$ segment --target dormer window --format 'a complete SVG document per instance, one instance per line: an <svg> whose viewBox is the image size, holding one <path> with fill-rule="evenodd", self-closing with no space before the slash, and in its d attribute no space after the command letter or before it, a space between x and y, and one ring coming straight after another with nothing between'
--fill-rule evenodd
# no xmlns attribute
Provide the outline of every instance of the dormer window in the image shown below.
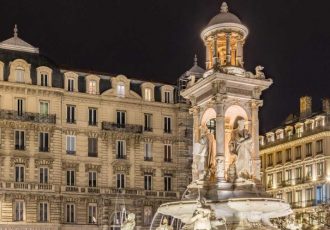
<svg viewBox="0 0 330 230"><path fill-rule="evenodd" d="M147 101L151 101L151 89L149 88L145 88L144 94L146 102Z"/></svg>
<svg viewBox="0 0 330 230"><path fill-rule="evenodd" d="M117 86L117 96L120 97L125 97L125 86L123 82L119 82Z"/></svg>
<svg viewBox="0 0 330 230"><path fill-rule="evenodd" d="M20 83L24 83L24 68L20 67L17 67L15 71L16 81L16 82Z"/></svg>
<svg viewBox="0 0 330 230"><path fill-rule="evenodd" d="M37 84L41 86L50 87L52 86L52 69L46 66L41 66L36 69L37 71Z"/></svg>
<svg viewBox="0 0 330 230"><path fill-rule="evenodd" d="M165 103L173 103L173 93L174 87L169 85L165 85L161 87L162 102Z"/></svg>
<svg viewBox="0 0 330 230"><path fill-rule="evenodd" d="M74 79L70 78L68 78L67 81L67 90L71 92L75 91L74 90Z"/></svg>
<svg viewBox="0 0 330 230"><path fill-rule="evenodd" d="M79 75L74 72L65 72L64 75L64 89L65 89L70 92L78 92L78 79Z"/></svg>
<svg viewBox="0 0 330 230"><path fill-rule="evenodd" d="M90 80L88 86L88 92L91 94L97 94L97 87L96 83L97 84L96 80Z"/></svg>

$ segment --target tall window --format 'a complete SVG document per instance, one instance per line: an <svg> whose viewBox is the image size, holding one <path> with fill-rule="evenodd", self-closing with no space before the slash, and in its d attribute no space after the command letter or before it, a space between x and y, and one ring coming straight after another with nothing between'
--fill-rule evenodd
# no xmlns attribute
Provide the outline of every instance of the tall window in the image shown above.
<svg viewBox="0 0 330 230"><path fill-rule="evenodd" d="M71 105L67 105L67 123L73 123L77 122L75 120L75 106Z"/></svg>
<svg viewBox="0 0 330 230"><path fill-rule="evenodd" d="M296 148L295 146L295 159L301 159L301 146L297 146Z"/></svg>
<svg viewBox="0 0 330 230"><path fill-rule="evenodd" d="M268 166L273 166L273 154L268 154L267 156Z"/></svg>
<svg viewBox="0 0 330 230"><path fill-rule="evenodd" d="M17 99L17 112L18 116L22 116L24 113L24 108L25 110L24 105L24 99Z"/></svg>
<svg viewBox="0 0 330 230"><path fill-rule="evenodd" d="M49 150L49 134L44 132L41 132L39 135L39 151L42 152L48 152Z"/></svg>
<svg viewBox="0 0 330 230"><path fill-rule="evenodd" d="M319 204L324 201L323 192L323 187L321 186L317 186L316 189L316 200L317 204Z"/></svg>
<svg viewBox="0 0 330 230"><path fill-rule="evenodd" d="M117 127L122 128L126 127L125 126L126 120L126 112L124 111L117 111Z"/></svg>
<svg viewBox="0 0 330 230"><path fill-rule="evenodd" d="M24 150L25 148L25 132L20 130L16 130L15 133L15 149L18 150Z"/></svg>
<svg viewBox="0 0 330 230"><path fill-rule="evenodd" d="M165 144L164 147L164 161L167 162L171 162L172 160L172 146L169 144Z"/></svg>
<svg viewBox="0 0 330 230"><path fill-rule="evenodd" d="M296 202L300 203L301 201L302 203L302 190L297 190L296 192L296 196L295 196L296 198Z"/></svg>
<svg viewBox="0 0 330 230"><path fill-rule="evenodd" d="M171 103L170 97L171 93L172 92L166 91L164 93L164 98L165 96L164 101L166 103Z"/></svg>
<svg viewBox="0 0 330 230"><path fill-rule="evenodd" d="M316 164L317 168L317 175L318 177L322 177L324 174L324 163L322 162L320 162Z"/></svg>
<svg viewBox="0 0 330 230"><path fill-rule="evenodd" d="M292 192L288 192L286 193L287 203L292 204L293 199L292 198Z"/></svg>
<svg viewBox="0 0 330 230"><path fill-rule="evenodd" d="M98 142L97 140L99 139L95 138L88 138L88 156L91 157L97 157L98 155Z"/></svg>
<svg viewBox="0 0 330 230"><path fill-rule="evenodd" d="M313 189L311 188L307 189L305 191L305 200L308 201L312 201L313 197Z"/></svg>
<svg viewBox="0 0 330 230"><path fill-rule="evenodd" d="M20 67L18 67L15 71L16 78L16 82L20 83L24 83L24 72L25 74L24 68Z"/></svg>
<svg viewBox="0 0 330 230"><path fill-rule="evenodd" d="M89 171L89 187L96 187L97 173L98 172L93 171Z"/></svg>
<svg viewBox="0 0 330 230"><path fill-rule="evenodd" d="M273 182L273 174L269 174L268 176L268 180L267 184L268 188L272 187L274 183Z"/></svg>
<svg viewBox="0 0 330 230"><path fill-rule="evenodd" d="M145 152L144 156L144 160L148 161L152 161L153 157L152 159L152 143L145 143L144 148L144 152Z"/></svg>
<svg viewBox="0 0 330 230"><path fill-rule="evenodd" d="M172 189L172 176L170 175L165 175L164 178L164 191L171 191Z"/></svg>
<svg viewBox="0 0 330 230"><path fill-rule="evenodd" d="M286 150L286 161L291 161L292 157L291 150L291 148L287 149Z"/></svg>
<svg viewBox="0 0 330 230"><path fill-rule="evenodd" d="M145 100L147 101L151 101L151 89L149 88L145 88L144 91Z"/></svg>
<svg viewBox="0 0 330 230"><path fill-rule="evenodd" d="M15 168L15 182L24 182L25 176L25 171L24 166L20 165L16 165Z"/></svg>
<svg viewBox="0 0 330 230"><path fill-rule="evenodd" d="M118 189L122 189L125 188L125 175L123 174L117 174L117 187Z"/></svg>
<svg viewBox="0 0 330 230"><path fill-rule="evenodd" d="M312 175L312 168L313 170L312 165L307 165L306 168L306 177L309 179L311 179Z"/></svg>
<svg viewBox="0 0 330 230"><path fill-rule="evenodd" d="M75 171L70 169L71 170L67 170L67 176L66 174L67 180L67 186L75 186Z"/></svg>
<svg viewBox="0 0 330 230"><path fill-rule="evenodd" d="M144 177L144 186L145 190L152 190L152 175L150 174L145 174Z"/></svg>
<svg viewBox="0 0 330 230"><path fill-rule="evenodd" d="M145 115L144 113L144 131L152 131L152 114L150 114L146 113Z"/></svg>
<svg viewBox="0 0 330 230"><path fill-rule="evenodd" d="M280 151L276 153L277 163L277 164L281 164L282 162L282 152Z"/></svg>
<svg viewBox="0 0 330 230"><path fill-rule="evenodd" d="M116 155L117 159L126 159L126 142L123 140L117 140L116 143Z"/></svg>
<svg viewBox="0 0 330 230"><path fill-rule="evenodd" d="M96 94L97 92L97 81L95 80L90 80L88 84L88 90L89 94Z"/></svg>
<svg viewBox="0 0 330 230"><path fill-rule="evenodd" d="M89 108L89 125L92 126L96 126L97 124L97 109L95 108Z"/></svg>
<svg viewBox="0 0 330 230"><path fill-rule="evenodd" d="M88 223L91 224L96 224L97 222L97 204L89 204L88 207Z"/></svg>
<svg viewBox="0 0 330 230"><path fill-rule="evenodd" d="M41 86L48 86L48 75L46 73L42 73L40 76L40 80L42 80L40 82Z"/></svg>
<svg viewBox="0 0 330 230"><path fill-rule="evenodd" d="M291 183L292 177L292 170L290 169L291 170L286 170L285 174L286 172L286 178L287 182Z"/></svg>
<svg viewBox="0 0 330 230"><path fill-rule="evenodd" d="M70 78L68 78L67 81L67 85L68 89L67 90L71 92L75 91L74 90L74 79Z"/></svg>
<svg viewBox="0 0 330 230"><path fill-rule="evenodd" d="M164 117L164 132L167 133L171 133L171 117Z"/></svg>
<svg viewBox="0 0 330 230"><path fill-rule="evenodd" d="M320 140L316 141L316 153L322 153L323 151L323 140Z"/></svg>
<svg viewBox="0 0 330 230"><path fill-rule="evenodd" d="M295 176L297 180L301 180L302 178L302 169L303 168L300 167L296 168L295 175Z"/></svg>
<svg viewBox="0 0 330 230"><path fill-rule="evenodd" d="M40 202L39 205L39 221L42 222L48 222L48 203L46 202Z"/></svg>
<svg viewBox="0 0 330 230"><path fill-rule="evenodd" d="M277 172L277 179L276 177L277 181L277 185L281 185L282 183L282 172Z"/></svg>
<svg viewBox="0 0 330 230"><path fill-rule="evenodd" d="M19 200L18 202L16 199L15 204L15 221L23 221L24 219L24 201Z"/></svg>
<svg viewBox="0 0 330 230"><path fill-rule="evenodd" d="M312 156L312 143L307 143L306 146L306 157L311 156Z"/></svg>
<svg viewBox="0 0 330 230"><path fill-rule="evenodd" d="M73 204L66 204L66 222L69 223L74 223L75 221L75 205Z"/></svg>
<svg viewBox="0 0 330 230"><path fill-rule="evenodd" d="M76 136L71 135L67 135L66 138L66 150L67 154L71 154L72 155L76 153Z"/></svg>
<svg viewBox="0 0 330 230"><path fill-rule="evenodd" d="M49 113L49 103L45 101L40 101L40 114L44 115L48 115Z"/></svg>
<svg viewBox="0 0 330 230"><path fill-rule="evenodd" d="M49 169L45 167L41 167L39 170L39 180L41 184L47 184L48 182Z"/></svg>
<svg viewBox="0 0 330 230"><path fill-rule="evenodd" d="M119 84L118 82L117 89L117 96L120 97L125 97L125 86L121 81Z"/></svg>

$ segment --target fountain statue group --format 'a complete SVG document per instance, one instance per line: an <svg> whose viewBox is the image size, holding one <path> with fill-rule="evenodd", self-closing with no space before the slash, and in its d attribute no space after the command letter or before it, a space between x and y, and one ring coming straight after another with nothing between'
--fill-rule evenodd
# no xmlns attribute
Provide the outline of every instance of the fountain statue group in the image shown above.
<svg viewBox="0 0 330 230"><path fill-rule="evenodd" d="M242 181L246 180L251 179L252 175L251 154L252 144L252 140L248 130L245 127L245 119L238 117L234 123L234 128L231 133L231 138L229 142L228 147L230 154L230 164L227 171L227 179L229 182ZM216 160L216 142L214 136L208 129L205 125L201 127L201 136L199 140L198 146L194 154L194 159L192 167L193 171L193 176L194 180L198 181L202 181L206 180L210 181L214 181L216 176L217 161Z"/></svg>

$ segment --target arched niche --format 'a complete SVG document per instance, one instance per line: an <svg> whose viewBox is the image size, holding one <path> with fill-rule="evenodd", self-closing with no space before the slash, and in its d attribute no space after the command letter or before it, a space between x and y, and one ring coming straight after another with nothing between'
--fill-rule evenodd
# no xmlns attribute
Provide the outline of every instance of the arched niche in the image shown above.
<svg viewBox="0 0 330 230"><path fill-rule="evenodd" d="M201 118L201 119L200 125L206 125L206 124L209 120L217 118L216 117L216 111L212 108L207 108L204 112Z"/></svg>

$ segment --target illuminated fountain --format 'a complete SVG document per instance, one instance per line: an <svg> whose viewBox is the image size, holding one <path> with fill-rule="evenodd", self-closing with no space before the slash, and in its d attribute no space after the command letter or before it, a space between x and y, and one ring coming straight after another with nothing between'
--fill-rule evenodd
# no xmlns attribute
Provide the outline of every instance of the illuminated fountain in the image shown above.
<svg viewBox="0 0 330 230"><path fill-rule="evenodd" d="M257 65L255 74L246 71L243 67L243 46L249 30L243 25L238 17L228 11L227 3L222 3L221 12L213 18L202 32L201 36L206 46L206 71L201 79L191 78L186 89L181 92L182 96L191 102L191 111L194 120L193 129L193 156L192 173L193 181L188 187L181 201L166 203L160 206L155 216L151 229L170 229L174 228L195 229L273 229L269 219L286 216L292 212L289 205L280 199L270 198L264 191L261 184L259 148L259 130L258 109L262 106L261 93L272 84L272 80L266 78L262 71L263 67ZM170 222L171 226L167 227L166 221ZM162 224L165 216L165 224Z"/></svg>

